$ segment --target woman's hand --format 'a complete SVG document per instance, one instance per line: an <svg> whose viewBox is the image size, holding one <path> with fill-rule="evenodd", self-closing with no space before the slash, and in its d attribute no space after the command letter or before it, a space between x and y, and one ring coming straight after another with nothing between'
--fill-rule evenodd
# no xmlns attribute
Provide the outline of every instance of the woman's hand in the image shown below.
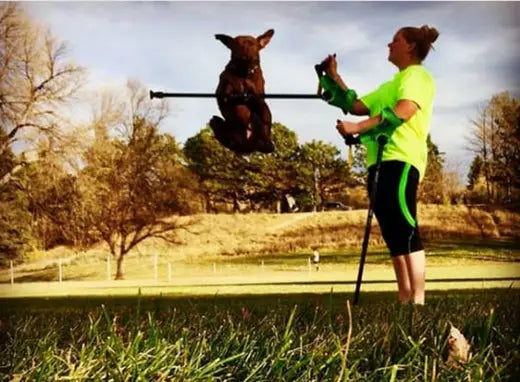
<svg viewBox="0 0 520 382"><path fill-rule="evenodd" d="M358 124L354 122L345 121L337 120L336 128L340 134L344 137L348 135L358 134L361 130Z"/></svg>
<svg viewBox="0 0 520 382"><path fill-rule="evenodd" d="M325 67L325 71L330 77L335 78L337 77L337 64L336 60L335 55L329 55L320 63Z"/></svg>

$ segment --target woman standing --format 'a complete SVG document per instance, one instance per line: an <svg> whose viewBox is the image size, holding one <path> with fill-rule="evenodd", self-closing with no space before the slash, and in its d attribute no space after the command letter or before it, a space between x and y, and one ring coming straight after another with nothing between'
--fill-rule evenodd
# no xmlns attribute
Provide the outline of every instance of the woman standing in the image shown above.
<svg viewBox="0 0 520 382"><path fill-rule="evenodd" d="M372 92L356 100L344 110L354 115L370 115L368 119L356 123L338 120L336 128L342 136L359 134L367 150L368 186L370 191L373 182L378 145L376 139L362 138L371 136L370 130L389 121L394 130L384 149L377 188L374 211L381 229L382 235L390 251L398 284L400 302L407 303L424 304L425 284L425 255L420 236L416 214L417 210L417 187L425 172L427 157L427 146L426 142L429 131L435 90L434 80L422 63L439 34L435 28L423 27L402 27L394 36L392 41L388 44L389 54L388 58L399 70L391 80L384 83ZM337 64L334 56L329 55L324 61L327 74L345 90L349 90L337 72Z"/></svg>

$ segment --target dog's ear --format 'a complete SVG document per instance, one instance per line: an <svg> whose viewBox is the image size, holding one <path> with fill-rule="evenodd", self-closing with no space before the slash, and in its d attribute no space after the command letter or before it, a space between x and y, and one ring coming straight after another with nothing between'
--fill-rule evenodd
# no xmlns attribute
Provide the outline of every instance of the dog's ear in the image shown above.
<svg viewBox="0 0 520 382"><path fill-rule="evenodd" d="M270 29L263 34L257 37L257 41L259 42L260 48L261 49L265 47L270 41L274 33L274 29Z"/></svg>
<svg viewBox="0 0 520 382"><path fill-rule="evenodd" d="M234 38L224 34L217 34L216 33L215 38L220 41L230 49L233 50L235 43Z"/></svg>

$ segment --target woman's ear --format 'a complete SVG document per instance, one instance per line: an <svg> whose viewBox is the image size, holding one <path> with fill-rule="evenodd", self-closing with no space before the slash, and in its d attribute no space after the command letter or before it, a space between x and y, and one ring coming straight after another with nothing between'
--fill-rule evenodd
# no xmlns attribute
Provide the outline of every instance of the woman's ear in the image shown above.
<svg viewBox="0 0 520 382"><path fill-rule="evenodd" d="M414 53L416 50L416 43L414 42L410 43L408 43L408 49L407 49L410 54L414 54Z"/></svg>

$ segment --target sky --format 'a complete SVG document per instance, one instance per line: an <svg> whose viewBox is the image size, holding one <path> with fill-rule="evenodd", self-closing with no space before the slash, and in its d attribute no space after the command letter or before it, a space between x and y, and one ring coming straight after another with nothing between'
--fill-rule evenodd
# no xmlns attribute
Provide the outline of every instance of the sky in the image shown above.
<svg viewBox="0 0 520 382"><path fill-rule="evenodd" d="M473 156L466 148L472 120L495 93L506 91L520 97L520 2L272 2L232 1L221 2L32 2L20 4L32 19L49 28L54 35L68 44L70 59L89 70L88 89L123 86L129 78L139 80L145 87L156 91L213 93L220 74L229 60L230 51L214 38L214 34L243 35L260 35L270 28L275 30L273 38L261 52L261 64L265 80L265 93L316 93L317 81L313 66L331 53L337 53L338 70L346 83L360 95L366 94L393 77L397 70L388 60L388 44L399 27L429 25L435 27L441 34L423 65L433 74L437 89L430 132L433 140L445 155L447 166L465 177ZM360 120L356 117L344 116L341 111L318 99L304 100L275 100L268 101L275 122L280 122L298 134L300 144L316 139L333 144L346 153L343 142L335 128L336 119ZM171 133L181 144L204 127L213 115L220 115L215 99L170 98L171 115L161 127L161 132Z"/></svg>

